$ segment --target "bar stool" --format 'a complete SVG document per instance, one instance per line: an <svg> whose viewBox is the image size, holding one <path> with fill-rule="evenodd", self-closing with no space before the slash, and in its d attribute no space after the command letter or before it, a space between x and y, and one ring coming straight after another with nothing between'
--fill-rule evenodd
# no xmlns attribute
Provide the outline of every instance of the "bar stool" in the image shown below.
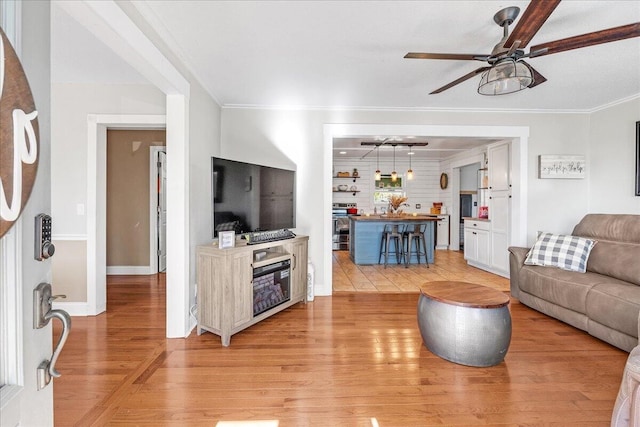
<svg viewBox="0 0 640 427"><path fill-rule="evenodd" d="M381 237L379 259L379 265L383 254L385 258L384 266L387 266L390 253L390 248L391 242L393 242L395 251L395 256L397 264L401 264L404 253L404 245L403 236L404 232L400 229L402 225L394 224L385 224Z"/></svg>
<svg viewBox="0 0 640 427"><path fill-rule="evenodd" d="M420 255L424 256L427 268L429 268L425 235L424 235L427 225L423 223L419 224L411 224L406 227L403 233L403 246L406 239L405 264L407 268L411 261L412 245L415 242L415 252L417 259L417 263L420 264Z"/></svg>

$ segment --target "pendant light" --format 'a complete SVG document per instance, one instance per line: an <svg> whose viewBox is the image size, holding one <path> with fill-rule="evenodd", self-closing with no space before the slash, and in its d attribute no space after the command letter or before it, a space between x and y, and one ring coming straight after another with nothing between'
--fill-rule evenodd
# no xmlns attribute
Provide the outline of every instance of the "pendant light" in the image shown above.
<svg viewBox="0 0 640 427"><path fill-rule="evenodd" d="M392 182L398 181L397 180L398 176L396 171L395 168L395 152L396 144L393 144L393 170L391 174L391 178Z"/></svg>
<svg viewBox="0 0 640 427"><path fill-rule="evenodd" d="M412 150L412 145L409 145L409 152L408 152L410 163L409 168L407 172L407 178L408 180L412 180L414 176L413 171L411 166L411 162L412 156L414 153Z"/></svg>
<svg viewBox="0 0 640 427"><path fill-rule="evenodd" d="M375 172L375 181L380 181L381 179L381 172L379 166L379 144L377 147L376 145L377 163L377 168Z"/></svg>

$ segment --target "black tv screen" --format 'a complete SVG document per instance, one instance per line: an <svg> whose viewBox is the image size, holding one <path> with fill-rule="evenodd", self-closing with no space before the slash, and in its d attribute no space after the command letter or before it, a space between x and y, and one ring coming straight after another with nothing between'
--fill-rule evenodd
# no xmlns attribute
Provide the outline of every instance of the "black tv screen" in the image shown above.
<svg viewBox="0 0 640 427"><path fill-rule="evenodd" d="M219 231L234 231L238 234L255 231L262 231L295 228L295 171L212 157L212 165L213 237L217 237Z"/></svg>

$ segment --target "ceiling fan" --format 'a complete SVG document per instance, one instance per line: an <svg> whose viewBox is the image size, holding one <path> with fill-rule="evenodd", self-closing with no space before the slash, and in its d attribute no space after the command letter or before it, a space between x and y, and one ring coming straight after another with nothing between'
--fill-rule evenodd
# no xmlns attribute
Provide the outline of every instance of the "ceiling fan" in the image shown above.
<svg viewBox="0 0 640 427"><path fill-rule="evenodd" d="M503 28L503 37L495 46L490 54L421 53L415 52L407 53L403 58L458 60L474 60L486 62L490 65L481 67L435 90L429 94L440 93L473 77L482 73L482 77L478 89L479 93L485 95L500 95L534 87L548 80L522 58L531 58L640 36L640 22L589 33L532 46L527 54L524 49L548 18L560 2L560 0L532 0L513 31L509 34L509 27L519 15L520 9L514 6L502 9L494 15L494 22Z"/></svg>

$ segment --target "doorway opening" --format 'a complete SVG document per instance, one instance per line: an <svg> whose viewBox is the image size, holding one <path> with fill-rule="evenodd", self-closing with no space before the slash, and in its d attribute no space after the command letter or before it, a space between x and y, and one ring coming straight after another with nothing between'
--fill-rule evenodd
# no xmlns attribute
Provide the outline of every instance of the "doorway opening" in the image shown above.
<svg viewBox="0 0 640 427"><path fill-rule="evenodd" d="M150 186L149 191L149 220L150 228L149 232L150 238L150 265L153 273L164 273L166 270L166 210L167 206L166 201L166 190L167 186L166 167L166 149L163 147L151 147L150 153L149 182Z"/></svg>
<svg viewBox="0 0 640 427"><path fill-rule="evenodd" d="M106 259L108 275L145 275L158 273L158 228L157 224L158 206L158 190L157 163L150 164L149 158L152 154L165 149L166 135L164 129L117 129L107 128L106 171ZM147 201L155 198L153 206Z"/></svg>

